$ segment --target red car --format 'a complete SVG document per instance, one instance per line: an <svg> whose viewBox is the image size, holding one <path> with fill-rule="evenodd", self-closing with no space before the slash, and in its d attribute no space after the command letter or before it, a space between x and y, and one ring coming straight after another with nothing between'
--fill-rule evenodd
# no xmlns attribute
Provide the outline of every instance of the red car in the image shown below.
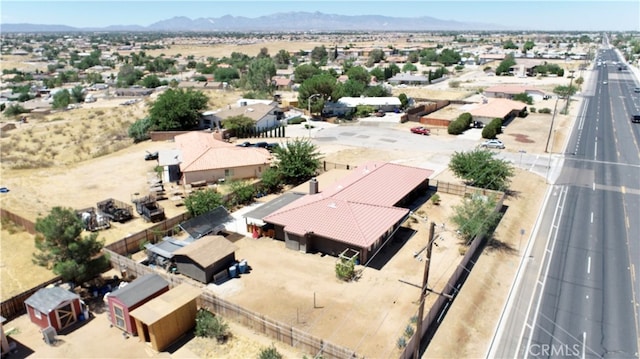
<svg viewBox="0 0 640 359"><path fill-rule="evenodd" d="M427 128L420 126L419 127L415 127L411 128L411 132L417 134L424 135L428 135L430 134L430 130Z"/></svg>

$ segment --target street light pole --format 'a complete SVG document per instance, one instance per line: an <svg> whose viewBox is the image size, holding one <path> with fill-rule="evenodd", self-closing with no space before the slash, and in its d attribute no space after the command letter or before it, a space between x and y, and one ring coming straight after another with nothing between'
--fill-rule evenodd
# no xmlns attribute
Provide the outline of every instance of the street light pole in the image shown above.
<svg viewBox="0 0 640 359"><path fill-rule="evenodd" d="M311 120L312 116L311 111L311 100L315 97L321 96L322 95L317 93L310 96L309 96L308 100L308 104L309 120ZM309 122L308 120L307 125L309 132L309 138L311 138L311 128L310 121Z"/></svg>

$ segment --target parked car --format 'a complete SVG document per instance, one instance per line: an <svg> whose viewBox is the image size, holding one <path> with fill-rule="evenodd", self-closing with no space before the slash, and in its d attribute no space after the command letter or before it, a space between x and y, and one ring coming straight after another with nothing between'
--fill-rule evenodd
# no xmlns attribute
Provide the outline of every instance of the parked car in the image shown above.
<svg viewBox="0 0 640 359"><path fill-rule="evenodd" d="M379 117L383 117L385 116L385 112L384 112L380 110L376 111L374 114L374 116Z"/></svg>
<svg viewBox="0 0 640 359"><path fill-rule="evenodd" d="M252 145L254 147L264 148L267 148L269 144L266 142L258 142Z"/></svg>
<svg viewBox="0 0 640 359"><path fill-rule="evenodd" d="M635 93L640 93L640 87L635 87L634 90Z"/></svg>
<svg viewBox="0 0 640 359"><path fill-rule="evenodd" d="M250 142L243 142L238 144L235 146L242 147L250 147L254 145Z"/></svg>
<svg viewBox="0 0 640 359"><path fill-rule="evenodd" d="M416 134L425 135L430 135L430 131L429 129L422 126L417 126L419 127L415 127L411 128L411 132Z"/></svg>
<svg viewBox="0 0 640 359"><path fill-rule="evenodd" d="M147 152L144 159L147 161L152 160L157 160L159 155L157 151L155 152L148 152L147 150Z"/></svg>
<svg viewBox="0 0 640 359"><path fill-rule="evenodd" d="M494 148L503 149L506 147L505 146L502 141L496 139L492 139L490 140L484 141L481 145L481 147L486 148Z"/></svg>
<svg viewBox="0 0 640 359"><path fill-rule="evenodd" d="M477 128L480 129L484 127L484 123L480 121L474 121L471 123L471 127L473 128Z"/></svg>

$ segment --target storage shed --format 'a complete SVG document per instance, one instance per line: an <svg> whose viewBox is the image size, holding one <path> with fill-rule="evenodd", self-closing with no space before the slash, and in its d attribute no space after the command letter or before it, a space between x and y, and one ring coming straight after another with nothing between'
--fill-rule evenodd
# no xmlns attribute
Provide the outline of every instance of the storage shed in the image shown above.
<svg viewBox="0 0 640 359"><path fill-rule="evenodd" d="M25 301L26 309L31 321L43 329L49 327L53 327L58 332L77 322L82 312L80 297L76 294L60 287L52 287L48 288L41 288Z"/></svg>
<svg viewBox="0 0 640 359"><path fill-rule="evenodd" d="M189 277L206 284L212 281L215 274L229 267L235 260L235 252L238 248L224 237L216 235L209 235L201 238L188 245L173 252L173 259L179 272Z"/></svg>
<svg viewBox="0 0 640 359"><path fill-rule="evenodd" d="M112 324L124 331L133 335L137 335L136 325L134 319L130 316L130 312L162 294L169 291L169 283L163 278L157 274L147 274L120 288L114 291L108 295L107 299L109 310L109 319Z"/></svg>
<svg viewBox="0 0 640 359"><path fill-rule="evenodd" d="M197 298L201 295L201 290L188 284L184 283L157 297L134 310L130 314L135 320L137 331L141 342L149 342L152 348L157 351L162 351L179 338L194 327L197 310Z"/></svg>

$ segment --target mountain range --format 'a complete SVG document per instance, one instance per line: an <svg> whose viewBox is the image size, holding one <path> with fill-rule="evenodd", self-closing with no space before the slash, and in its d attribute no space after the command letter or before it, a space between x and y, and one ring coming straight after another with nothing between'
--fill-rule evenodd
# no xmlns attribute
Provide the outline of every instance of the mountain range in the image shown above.
<svg viewBox="0 0 640 359"><path fill-rule="evenodd" d="M217 18L211 17L192 19L180 16L156 22L147 26L133 25L112 25L105 27L87 27L81 28L64 25L54 25L15 23L0 24L0 32L10 33L21 32L91 32L95 31L118 32L248 32L252 31L263 32L290 32L311 31L316 32L339 31L439 31L506 30L504 28L494 24L460 22L451 20L443 20L427 16L412 18L375 15L359 15L353 16L329 14L318 12L288 12L268 15L252 18L227 15Z"/></svg>

